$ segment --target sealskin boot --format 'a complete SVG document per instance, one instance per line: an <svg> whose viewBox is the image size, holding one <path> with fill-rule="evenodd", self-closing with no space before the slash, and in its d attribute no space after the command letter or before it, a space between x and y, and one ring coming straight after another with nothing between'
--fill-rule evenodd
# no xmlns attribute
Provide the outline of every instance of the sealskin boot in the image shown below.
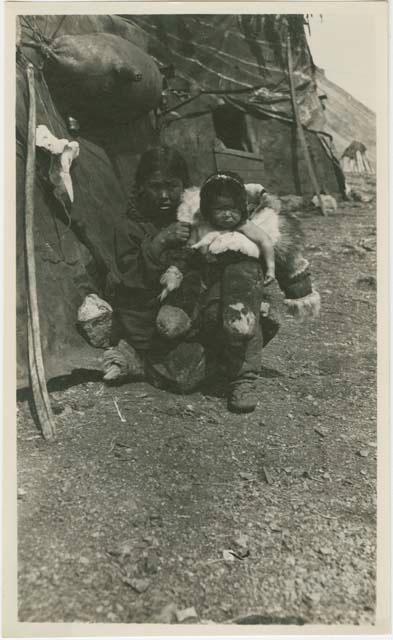
<svg viewBox="0 0 393 640"><path fill-rule="evenodd" d="M240 413L249 413L255 410L258 400L258 396L256 388L256 378L252 377L244 376L232 382L230 386L230 390L228 400L228 409L233 412Z"/></svg>

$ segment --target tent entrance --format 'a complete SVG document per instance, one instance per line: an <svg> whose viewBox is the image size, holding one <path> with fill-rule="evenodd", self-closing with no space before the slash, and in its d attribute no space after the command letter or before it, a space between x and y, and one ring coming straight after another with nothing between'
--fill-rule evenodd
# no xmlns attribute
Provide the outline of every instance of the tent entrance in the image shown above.
<svg viewBox="0 0 393 640"><path fill-rule="evenodd" d="M215 144L213 149L215 169L218 171L232 171L237 173L242 177L245 182L261 182L264 175L264 163L262 155L258 153L253 142L245 112L230 105L224 105L215 109L212 114L213 124L216 136Z"/></svg>
<svg viewBox="0 0 393 640"><path fill-rule="evenodd" d="M223 105L213 110L213 123L217 138L228 148L253 152L248 136L246 119L244 112L230 105Z"/></svg>

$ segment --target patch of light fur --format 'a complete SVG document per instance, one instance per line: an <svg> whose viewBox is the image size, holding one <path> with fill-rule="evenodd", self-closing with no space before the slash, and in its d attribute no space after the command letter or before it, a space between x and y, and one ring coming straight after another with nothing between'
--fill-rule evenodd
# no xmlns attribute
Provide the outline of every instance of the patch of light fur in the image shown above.
<svg viewBox="0 0 393 640"><path fill-rule="evenodd" d="M217 255L229 251L239 252L250 257L258 258L260 254L258 248L255 243L239 232L226 232L214 231L207 234L197 243L193 245L194 249L208 248L209 253Z"/></svg>
<svg viewBox="0 0 393 640"><path fill-rule="evenodd" d="M243 309L245 309L245 305L243 303L239 302L238 303L234 303L229 305L230 308L235 310L238 311L242 312Z"/></svg>
<svg viewBox="0 0 393 640"><path fill-rule="evenodd" d="M285 304L288 312L297 320L301 321L308 318L310 319L314 319L318 317L320 313L320 308L321 304L320 295L315 289L311 294L299 299L285 299Z"/></svg>
<svg viewBox="0 0 393 640"><path fill-rule="evenodd" d="M177 211L177 221L182 222L193 224L195 219L196 214L199 212L200 202L200 189L196 187L192 187L185 190L182 197L182 200Z"/></svg>
<svg viewBox="0 0 393 640"><path fill-rule="evenodd" d="M280 237L279 218L277 212L271 208L267 207L256 211L251 217L251 221L257 226L265 231L269 236L274 246L279 241Z"/></svg>
<svg viewBox="0 0 393 640"><path fill-rule="evenodd" d="M240 335L246 336L251 334L255 326L255 316L253 312L249 311L244 314L245 307L243 303L239 302L238 303L230 304L229 308L234 310L240 312L240 317L226 322L228 328L230 328L231 332Z"/></svg>

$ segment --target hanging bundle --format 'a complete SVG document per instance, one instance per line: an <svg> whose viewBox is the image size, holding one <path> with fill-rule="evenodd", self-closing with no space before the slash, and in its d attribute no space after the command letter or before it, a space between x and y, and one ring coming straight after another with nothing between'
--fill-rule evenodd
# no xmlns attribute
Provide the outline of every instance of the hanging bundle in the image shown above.
<svg viewBox="0 0 393 640"><path fill-rule="evenodd" d="M162 91L162 76L153 59L137 46L119 36L107 33L93 33L81 35L66 35L56 38L48 44L41 43L39 47L45 57L44 74L50 88L56 96L60 109L65 113L76 115L80 118L107 120L115 123L131 121L140 115L156 108L160 100Z"/></svg>

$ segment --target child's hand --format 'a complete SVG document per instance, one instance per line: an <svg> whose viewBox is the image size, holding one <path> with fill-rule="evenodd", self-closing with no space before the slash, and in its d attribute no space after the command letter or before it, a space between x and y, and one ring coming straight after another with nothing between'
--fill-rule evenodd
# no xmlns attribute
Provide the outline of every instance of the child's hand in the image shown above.
<svg viewBox="0 0 393 640"><path fill-rule="evenodd" d="M271 284L275 279L275 273L273 269L268 269L266 272L266 274L264 280L264 285L267 286Z"/></svg>

